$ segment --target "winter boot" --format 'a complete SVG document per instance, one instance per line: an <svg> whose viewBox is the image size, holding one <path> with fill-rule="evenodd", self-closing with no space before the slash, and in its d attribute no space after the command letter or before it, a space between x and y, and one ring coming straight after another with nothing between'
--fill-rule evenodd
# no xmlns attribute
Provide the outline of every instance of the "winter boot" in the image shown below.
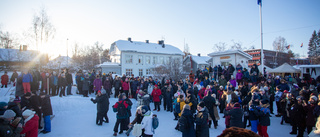
<svg viewBox="0 0 320 137"><path fill-rule="evenodd" d="M113 136L117 136L117 134L118 133L114 132Z"/></svg>

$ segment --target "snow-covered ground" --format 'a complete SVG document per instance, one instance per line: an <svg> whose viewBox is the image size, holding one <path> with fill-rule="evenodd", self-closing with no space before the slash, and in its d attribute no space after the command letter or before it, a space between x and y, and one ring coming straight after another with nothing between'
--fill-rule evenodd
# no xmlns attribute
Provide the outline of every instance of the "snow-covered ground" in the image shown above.
<svg viewBox="0 0 320 137"><path fill-rule="evenodd" d="M116 119L116 114L112 110L112 106L118 100L114 98L110 98L110 106L108 114L109 118L109 123L105 123L101 126L97 126L95 123L96 117L96 104L93 104L90 100L90 98L94 98L94 95L90 95L88 99L76 94L76 89L75 85L72 89L73 95L61 98L57 96L51 97L51 101L53 110L55 116L52 121L52 132L47 134L40 134L39 137L59 137L57 136L66 137L88 137L95 136L93 137L104 136L111 137L113 133L113 129ZM176 122L172 113L164 111L162 107L160 112L152 112L157 114L160 122L160 124L156 131L155 137L176 137L181 136L181 132L175 130ZM273 116L271 119L271 126L268 127L269 136L274 137L294 137L288 133L291 131L291 126L288 124L280 125L280 118ZM9 84L8 88L1 88L0 93L0 101L8 101L10 97L15 97L9 93L14 92L15 88L10 85ZM225 127L224 123L224 119L222 115L220 115L219 125L217 129L210 128L210 136L214 137L221 134ZM136 108L136 102L133 98L132 101L134 104L132 108L132 114L135 114ZM117 135L121 137L127 136L124 134ZM154 108L153 104L150 104L152 110ZM4 96L8 90L9 90L8 94ZM134 120L132 116L130 120ZM304 136L307 136L306 132Z"/></svg>

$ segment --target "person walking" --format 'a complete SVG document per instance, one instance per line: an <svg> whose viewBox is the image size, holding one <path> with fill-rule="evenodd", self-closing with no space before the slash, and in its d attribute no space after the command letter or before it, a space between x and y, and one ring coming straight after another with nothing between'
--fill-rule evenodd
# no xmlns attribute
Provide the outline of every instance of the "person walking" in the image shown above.
<svg viewBox="0 0 320 137"><path fill-rule="evenodd" d="M208 119L209 112L208 111L205 107L205 103L201 101L198 105L197 108L198 112L195 119L196 127L196 137L209 137L209 127L207 123Z"/></svg>

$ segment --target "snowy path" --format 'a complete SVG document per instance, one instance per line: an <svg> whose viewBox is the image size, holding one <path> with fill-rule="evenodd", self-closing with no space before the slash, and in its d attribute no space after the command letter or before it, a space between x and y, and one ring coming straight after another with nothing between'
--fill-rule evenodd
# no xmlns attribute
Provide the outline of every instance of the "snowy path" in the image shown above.
<svg viewBox="0 0 320 137"><path fill-rule="evenodd" d="M116 116L111 107L118 100L114 98L110 98L110 108L108 114L110 123L105 123L101 126L97 126L95 123L96 115L96 105L91 102L90 99L95 97L92 94L89 98L85 98L79 95L75 94L76 90L76 87L73 87L73 95L61 98L57 96L51 98L53 110L55 117L52 121L52 132L47 134L40 134L39 137L90 137L94 136L97 137L101 136L112 137L114 124L116 120ZM156 131L155 137L177 137L181 136L181 132L175 130L176 122L172 113L164 111L162 107L160 112L153 112L157 114L160 122L160 125ZM290 124L280 125L280 118L273 116L271 119L271 126L268 127L268 132L270 137L293 137L293 135L290 135L291 128ZM225 128L224 121L221 114L220 116L219 124L218 129L210 128L210 136L214 137L222 133ZM0 91L0 101L8 101L10 95L4 96L5 92L10 88L2 88ZM132 108L132 114L135 114L136 108L136 104L135 100L132 100L134 104ZM121 134L120 137L125 137L125 134ZM154 108L153 104L150 104L151 108ZM133 120L133 117L130 118Z"/></svg>

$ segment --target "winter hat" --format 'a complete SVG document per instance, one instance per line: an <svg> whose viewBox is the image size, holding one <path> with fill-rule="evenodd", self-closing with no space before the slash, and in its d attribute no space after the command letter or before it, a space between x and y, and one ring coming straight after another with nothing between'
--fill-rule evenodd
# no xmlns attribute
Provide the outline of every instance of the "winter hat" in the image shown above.
<svg viewBox="0 0 320 137"><path fill-rule="evenodd" d="M47 94L44 92L40 92L40 96L45 95Z"/></svg>
<svg viewBox="0 0 320 137"><path fill-rule="evenodd" d="M193 94L193 91L192 90L188 90L187 93L189 94Z"/></svg>
<svg viewBox="0 0 320 137"><path fill-rule="evenodd" d="M106 94L106 90L101 90L102 95L103 94Z"/></svg>
<svg viewBox="0 0 320 137"><path fill-rule="evenodd" d="M100 89L99 91L98 89L97 93L101 93Z"/></svg>
<svg viewBox="0 0 320 137"><path fill-rule="evenodd" d="M283 93L291 93L289 92L286 90L285 89Z"/></svg>
<svg viewBox="0 0 320 137"><path fill-rule="evenodd" d="M296 100L302 100L302 96L298 96L297 95Z"/></svg>
<svg viewBox="0 0 320 137"><path fill-rule="evenodd" d="M12 110L8 109L8 111L7 109L1 117L4 118L12 118L16 116L16 113Z"/></svg>
<svg viewBox="0 0 320 137"><path fill-rule="evenodd" d="M28 97L32 96L31 95L31 94L32 93L28 92L23 96Z"/></svg>
<svg viewBox="0 0 320 137"><path fill-rule="evenodd" d="M5 102L0 102L0 109L3 108L9 104Z"/></svg>
<svg viewBox="0 0 320 137"><path fill-rule="evenodd" d="M142 107L141 105L141 110L142 114L145 114L148 110L149 112L149 110L148 106L144 105Z"/></svg>
<svg viewBox="0 0 320 137"><path fill-rule="evenodd" d="M238 71L239 72L241 72L240 68Z"/></svg>
<svg viewBox="0 0 320 137"><path fill-rule="evenodd" d="M315 101L317 101L318 100L316 96L313 95L309 98L312 99Z"/></svg>
<svg viewBox="0 0 320 137"><path fill-rule="evenodd" d="M158 87L158 85L156 84L153 86Z"/></svg>
<svg viewBox="0 0 320 137"><path fill-rule="evenodd" d="M299 88L300 87L296 84L293 84L294 89L295 88Z"/></svg>
<svg viewBox="0 0 320 137"><path fill-rule="evenodd" d="M19 96L17 96L14 100L13 102L18 103L16 102L21 102L21 100Z"/></svg>
<svg viewBox="0 0 320 137"><path fill-rule="evenodd" d="M239 107L240 109L240 105L237 101L234 105L234 107Z"/></svg>
<svg viewBox="0 0 320 137"><path fill-rule="evenodd" d="M33 111L28 109L26 110L22 113L22 116L24 116L28 117L34 115L36 113Z"/></svg>
<svg viewBox="0 0 320 137"><path fill-rule="evenodd" d="M223 86L221 86L219 87L223 89Z"/></svg>
<svg viewBox="0 0 320 137"><path fill-rule="evenodd" d="M205 106L205 103L202 101L197 105L200 106L202 108L206 107Z"/></svg>

